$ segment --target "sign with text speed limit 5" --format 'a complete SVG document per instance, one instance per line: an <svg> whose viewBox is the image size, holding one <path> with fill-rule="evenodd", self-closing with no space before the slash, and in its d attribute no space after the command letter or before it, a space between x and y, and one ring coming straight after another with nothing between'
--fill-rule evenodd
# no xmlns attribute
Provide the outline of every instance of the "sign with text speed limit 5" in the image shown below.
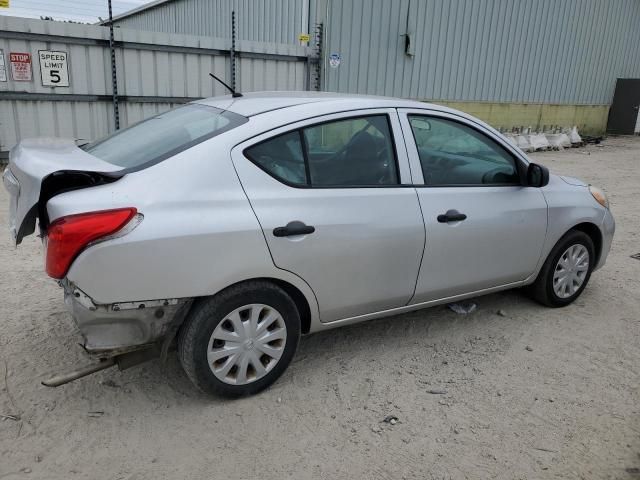
<svg viewBox="0 0 640 480"><path fill-rule="evenodd" d="M39 50L39 58L42 82L42 86L61 87L69 87L68 62L68 56L67 52L57 51L53 51Z"/></svg>

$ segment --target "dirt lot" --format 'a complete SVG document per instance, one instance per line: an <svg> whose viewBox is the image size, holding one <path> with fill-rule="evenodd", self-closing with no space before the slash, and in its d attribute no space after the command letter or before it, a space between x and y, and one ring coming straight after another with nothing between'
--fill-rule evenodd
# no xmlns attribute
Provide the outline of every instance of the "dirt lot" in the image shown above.
<svg viewBox="0 0 640 480"><path fill-rule="evenodd" d="M228 402L198 394L185 377L174 355L164 369L157 361L124 372L109 370L54 390L41 386L40 381L51 373L86 361L70 319L65 312L60 289L43 274L41 248L32 236L16 251L10 246L7 234L0 237L0 414L20 417L0 419L0 478L93 479L225 478L242 479L369 478L373 479L478 478L640 478L640 434L640 262L629 255L640 252L640 139L610 139L602 146L536 154L534 158L556 172L580 177L607 190L618 227L608 264L593 276L583 296L569 308L553 310L541 307L515 291L477 298L478 309L470 315L458 315L442 307L305 337L287 374L271 389L255 397ZM0 192L0 224L6 225L7 196ZM400 419L395 426L381 421L389 414Z"/></svg>

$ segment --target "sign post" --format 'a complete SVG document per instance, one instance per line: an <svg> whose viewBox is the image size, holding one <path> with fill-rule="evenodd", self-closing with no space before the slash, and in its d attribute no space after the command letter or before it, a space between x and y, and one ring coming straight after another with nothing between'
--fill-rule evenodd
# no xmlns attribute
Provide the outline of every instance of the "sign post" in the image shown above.
<svg viewBox="0 0 640 480"><path fill-rule="evenodd" d="M39 50L39 59L42 82L42 86L61 87L69 87L68 62L67 52L59 51L55 51Z"/></svg>
<svg viewBox="0 0 640 480"><path fill-rule="evenodd" d="M0 51L0 82L7 82L7 74L5 58L4 52L1 48Z"/></svg>

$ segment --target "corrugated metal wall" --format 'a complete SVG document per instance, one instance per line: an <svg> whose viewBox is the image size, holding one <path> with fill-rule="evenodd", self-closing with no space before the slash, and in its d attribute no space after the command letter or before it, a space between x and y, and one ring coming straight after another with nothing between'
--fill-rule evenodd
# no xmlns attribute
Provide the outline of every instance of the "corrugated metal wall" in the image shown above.
<svg viewBox="0 0 640 480"><path fill-rule="evenodd" d="M126 28L231 38L231 11L235 10L237 18L238 38L246 40L273 43L297 43L297 35L302 32L303 1L298 0L174 0L117 20L116 24Z"/></svg>
<svg viewBox="0 0 640 480"><path fill-rule="evenodd" d="M13 81L9 72L7 82L0 82L0 151L6 151L22 138L37 136L64 136L91 140L105 135L114 128L110 58L108 46L108 29L100 26L81 25L1 16L0 21L0 45L8 64L9 52L32 53L32 82ZM215 38L139 31L119 28L115 30L117 46L116 57L120 103L120 123L122 127L191 99L227 94L226 90L208 76L211 71L223 78L230 79L229 40ZM242 41L236 47L240 52L237 62L237 80L241 90L305 90L308 48L292 45L270 44ZM68 52L70 87L43 87L40 77L38 50L57 50Z"/></svg>
<svg viewBox="0 0 640 480"><path fill-rule="evenodd" d="M397 96L419 99L578 104L610 104L617 77L640 77L640 0L414 0L355 0L345 1L329 0L329 7L325 25L325 55L338 52L343 60L338 68L329 68L325 57L324 86L325 90ZM415 44L415 57L405 55L405 33L410 33ZM316 0L315 18L323 18L323 5L327 0Z"/></svg>
<svg viewBox="0 0 640 480"><path fill-rule="evenodd" d="M431 100L579 104L610 104L617 77L640 77L640 0L268 0L174 0L118 20L120 25L149 30L204 34L229 37L231 9L237 12L240 38L270 42L297 43L297 34L302 31L304 5L308 6L310 31L316 23L323 22L326 35L324 39L323 90L384 95ZM405 55L405 33L410 33L415 47L415 57ZM329 53L339 53L343 59L339 68L329 68L327 60Z"/></svg>

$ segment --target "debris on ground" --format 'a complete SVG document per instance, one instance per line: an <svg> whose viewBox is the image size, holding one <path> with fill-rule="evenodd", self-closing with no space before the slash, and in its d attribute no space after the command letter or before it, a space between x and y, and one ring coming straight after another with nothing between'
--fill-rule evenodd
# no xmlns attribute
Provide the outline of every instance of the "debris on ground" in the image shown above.
<svg viewBox="0 0 640 480"><path fill-rule="evenodd" d="M100 417L104 415L104 411L91 411L86 414L90 417Z"/></svg>
<svg viewBox="0 0 640 480"><path fill-rule="evenodd" d="M9 420L20 421L21 419L22 418L18 415L2 414L0 414L0 418L1 418L4 420Z"/></svg>
<svg viewBox="0 0 640 480"><path fill-rule="evenodd" d="M392 415L387 415L383 420L383 422L388 423L392 425L394 425L399 422L397 417Z"/></svg>
<svg viewBox="0 0 640 480"><path fill-rule="evenodd" d="M497 315L503 317L507 317L507 314L505 310L504 310L501 309L496 312Z"/></svg>
<svg viewBox="0 0 640 480"><path fill-rule="evenodd" d="M101 382L102 385L107 386L113 388L121 388L121 385L117 384L114 380L110 379L108 379Z"/></svg>
<svg viewBox="0 0 640 480"><path fill-rule="evenodd" d="M449 309L456 313L461 314L467 314L471 313L476 310L477 306L474 302L461 302L459 303L452 303L447 305Z"/></svg>
<svg viewBox="0 0 640 480"><path fill-rule="evenodd" d="M433 390L429 390L426 392L432 394L437 395L442 395L447 394L447 391L443 389L431 389Z"/></svg>
<svg viewBox="0 0 640 480"><path fill-rule="evenodd" d="M526 350L530 352L533 351L532 347L528 345L525 347L525 351Z"/></svg>

